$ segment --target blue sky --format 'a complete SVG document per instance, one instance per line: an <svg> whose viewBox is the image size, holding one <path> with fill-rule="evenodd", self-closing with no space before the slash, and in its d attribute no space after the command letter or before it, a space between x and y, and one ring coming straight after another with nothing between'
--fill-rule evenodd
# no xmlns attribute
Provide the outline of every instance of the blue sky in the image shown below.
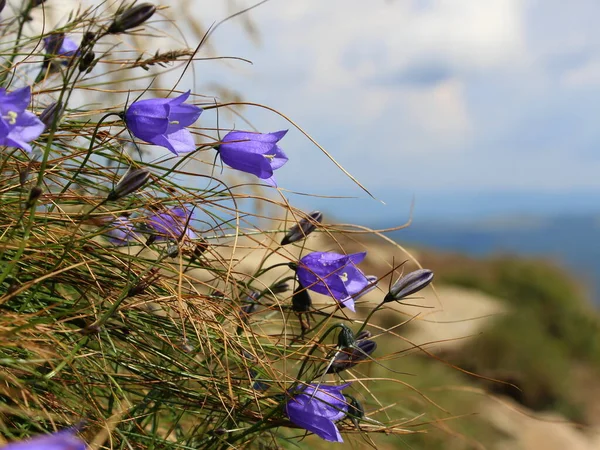
<svg viewBox="0 0 600 450"><path fill-rule="evenodd" d="M273 0L249 13L261 35L258 47L229 23L215 33L213 42L220 53L252 59L253 66L233 65L226 77L249 100L273 106L295 120L391 208L407 209L414 194L417 215L421 196L427 202L460 195L514 193L534 193L532 203L541 196L554 196L567 208L571 191L574 202L579 195L600 191L599 121L600 103L600 30L597 26L600 4L594 0L428 0L363 1L359 0L307 0L300 2ZM296 190L362 196L360 191L299 133L292 130L282 145L291 160L278 174L281 187ZM255 126L265 131L287 126L282 121L259 112L246 111ZM498 215L510 210L510 203L500 201ZM238 1L237 6L252 4Z"/></svg>
<svg viewBox="0 0 600 450"><path fill-rule="evenodd" d="M237 56L251 60L253 64L230 61L198 61L179 88L215 96L215 82L241 93L244 99L277 108L308 132L387 206L366 199L364 194L294 127L273 113L255 108L244 109L242 118L224 114L219 117L222 128L249 129L249 123L262 132L291 128L281 145L291 160L275 174L282 189L322 195L362 197L357 201L334 201L292 195L292 200L307 209L324 208L347 220L390 218L399 222L407 217L413 197L416 217L458 218L528 213L594 212L600 195L600 157L596 147L600 141L600 29L597 25L600 3L594 0L359 0L272 0L248 13L260 37L253 39L243 30L244 18L237 18L219 27L200 56L218 55ZM176 24L186 33L183 17L208 25L255 3L247 0L192 0L160 13L167 17L178 17ZM206 111L198 125L209 127L215 123L215 112Z"/></svg>

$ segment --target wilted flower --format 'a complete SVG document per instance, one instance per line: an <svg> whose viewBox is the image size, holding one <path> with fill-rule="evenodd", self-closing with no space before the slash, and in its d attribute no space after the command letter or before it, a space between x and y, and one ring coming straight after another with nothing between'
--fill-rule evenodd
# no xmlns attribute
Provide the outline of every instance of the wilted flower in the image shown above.
<svg viewBox="0 0 600 450"><path fill-rule="evenodd" d="M332 296L343 306L347 307L354 312L354 296L371 284L361 270L356 267L366 256L366 252L344 255L331 252L314 252L307 255L300 260L296 270L299 281L304 287L319 293Z"/></svg>
<svg viewBox="0 0 600 450"><path fill-rule="evenodd" d="M172 99L148 99L135 102L127 109L124 118L128 129L137 137L149 143L165 147L175 154L191 152L196 149L193 137L185 127L192 125L202 113L202 109L194 105L184 104L190 95L190 90Z"/></svg>
<svg viewBox="0 0 600 450"><path fill-rule="evenodd" d="M402 277L393 285L388 294L384 297L384 302L389 302L399 300L419 291L429 285L433 279L434 274L431 270L425 269L419 269L408 274Z"/></svg>
<svg viewBox="0 0 600 450"><path fill-rule="evenodd" d="M281 242L282 246L299 241L303 239L315 230L317 226L321 222L323 218L323 214L319 211L314 211L309 214L308 218L303 218L296 224L290 228L288 232L283 238Z"/></svg>
<svg viewBox="0 0 600 450"><path fill-rule="evenodd" d="M369 340L357 340L352 347L347 347L338 352L329 368L328 367L327 373L338 373L344 370L351 368L361 361L365 359L375 351L377 347L376 342Z"/></svg>
<svg viewBox="0 0 600 450"><path fill-rule="evenodd" d="M71 39L65 36L64 33L56 33L51 35L44 38L44 44L46 52L49 54L58 56L69 57L73 56L77 54L79 50L79 45L77 44Z"/></svg>
<svg viewBox="0 0 600 450"><path fill-rule="evenodd" d="M44 124L46 128L51 127L55 120L58 122L62 108L62 104L59 102L53 102L44 109L40 115L39 118Z"/></svg>
<svg viewBox="0 0 600 450"><path fill-rule="evenodd" d="M110 228L106 231L105 235L112 244L117 245L126 245L132 241L137 241L138 235L135 231L133 223L125 216L118 216L112 223Z"/></svg>
<svg viewBox="0 0 600 450"><path fill-rule="evenodd" d="M148 227L153 230L156 240L163 241L170 239L179 240L184 234L191 239L196 238L196 234L189 228L189 221L191 214L186 208L180 207L175 207L163 213L157 214L148 218L147 223Z"/></svg>
<svg viewBox="0 0 600 450"><path fill-rule="evenodd" d="M40 136L44 130L45 126L36 115L26 110L31 98L31 91L29 85L9 93L8 94L4 88L0 88L0 145L20 148L28 152L33 151L29 143Z"/></svg>
<svg viewBox="0 0 600 450"><path fill-rule="evenodd" d="M118 15L107 30L107 33L112 34L120 33L132 28L134 28L140 25L146 21L155 13L156 9L154 5L147 3L143 3L127 9Z"/></svg>
<svg viewBox="0 0 600 450"><path fill-rule="evenodd" d="M127 172L108 195L107 200L112 201L119 199L129 194L134 192L140 188L146 183L150 176L150 172L148 170L141 168L129 170Z"/></svg>
<svg viewBox="0 0 600 450"><path fill-rule="evenodd" d="M275 132L263 134L259 133L240 131L234 131L230 132L223 138L222 142L217 148L223 162L232 168L252 174L264 180L272 186L276 186L273 175L273 171L283 166L289 159L277 145L278 141L284 137L288 130L283 130Z"/></svg>
<svg viewBox="0 0 600 450"><path fill-rule="evenodd" d="M291 422L311 432L328 441L339 442L344 442L335 424L335 422L345 417L348 410L348 405L341 391L351 383L347 383L339 386L332 386L311 384L307 386L300 387L299 393L292 393L293 397L286 403L286 413Z"/></svg>
<svg viewBox="0 0 600 450"><path fill-rule="evenodd" d="M10 443L3 447L2 450L82 450L86 450L86 443L77 437L76 438L74 430L65 430L52 434L34 437L34 438L22 441Z"/></svg>

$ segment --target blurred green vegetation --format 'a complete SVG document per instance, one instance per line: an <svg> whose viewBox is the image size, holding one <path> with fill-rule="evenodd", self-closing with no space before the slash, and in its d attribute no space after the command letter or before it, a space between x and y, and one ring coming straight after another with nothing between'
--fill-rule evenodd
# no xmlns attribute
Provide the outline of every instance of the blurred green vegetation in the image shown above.
<svg viewBox="0 0 600 450"><path fill-rule="evenodd" d="M486 260L463 260L458 264L448 264L446 259L434 258L422 262L429 267L437 267L438 283L455 285L479 290L507 303L510 312L498 318L479 336L470 340L457 352L446 357L454 364L482 376L502 381L472 380L492 393L507 395L534 411L554 411L577 423L588 423L586 402L592 402L580 390L589 388L578 382L578 372L600 374L600 324L597 313L586 298L586 291L571 274L549 261L502 256Z"/></svg>
<svg viewBox="0 0 600 450"><path fill-rule="evenodd" d="M380 363L390 369L415 375L397 375L378 365L370 364L359 372L370 378L396 378L409 385L386 385L372 380L364 383L376 399L394 399L393 407L369 417L384 421L388 416L405 418L407 430L419 431L419 433L400 436L375 435L374 442L377 449L451 449L495 448L500 441L509 442L512 437L496 427L481 411L480 402L493 396L507 396L533 411L555 412L576 423L589 424L595 419L588 413L598 398L589 392L595 388L589 384L600 378L600 335L598 314L586 298L587 293L572 275L553 263L547 261L504 256L479 260L436 253L426 253L419 256L420 264L436 271L437 285L452 285L478 290L507 303L508 312L498 317L479 335L468 340L456 349L436 353L447 364L418 352ZM391 336L382 336L378 341L379 347L401 351L399 340ZM376 411L381 405L365 400L366 411ZM478 376L470 376L455 368L453 364Z"/></svg>

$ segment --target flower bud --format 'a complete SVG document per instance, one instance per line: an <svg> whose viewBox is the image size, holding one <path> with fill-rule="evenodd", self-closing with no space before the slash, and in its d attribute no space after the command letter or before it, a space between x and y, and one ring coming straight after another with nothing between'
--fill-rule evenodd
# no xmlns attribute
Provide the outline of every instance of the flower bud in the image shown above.
<svg viewBox="0 0 600 450"><path fill-rule="evenodd" d="M304 313L309 312L312 306L312 302L308 290L299 284L298 288L294 292L292 298L292 310L297 313Z"/></svg>
<svg viewBox="0 0 600 450"><path fill-rule="evenodd" d="M367 330L363 330L356 336L356 340L362 340L370 338L372 335L372 333L371 332Z"/></svg>
<svg viewBox="0 0 600 450"><path fill-rule="evenodd" d="M115 187L109 194L107 198L108 201L112 201L117 200L127 195L136 191L146 183L150 176L150 172L145 169L130 169L122 178Z"/></svg>
<svg viewBox="0 0 600 450"><path fill-rule="evenodd" d="M337 373L351 368L361 361L365 359L375 351L377 347L376 342L369 340L360 340L355 343L354 347L347 347L345 348L335 356L334 360L327 371L327 373Z"/></svg>
<svg viewBox="0 0 600 450"><path fill-rule="evenodd" d="M47 106L42 112L38 118L43 122L46 127L46 129L51 127L54 122L58 123L60 117L62 106L61 102L54 102Z"/></svg>
<svg viewBox="0 0 600 450"><path fill-rule="evenodd" d="M384 302L389 302L399 300L419 291L429 285L433 279L434 273L428 269L419 269L408 274L402 277L393 285L388 294L384 297Z"/></svg>
<svg viewBox="0 0 600 450"><path fill-rule="evenodd" d="M124 32L129 29L137 27L145 22L155 13L156 9L154 5L147 3L143 3L132 7L124 11L118 15L110 26L107 31L108 34L115 34Z"/></svg>
<svg viewBox="0 0 600 450"><path fill-rule="evenodd" d="M290 288L290 287L289 283L285 282L279 282L271 287L271 290L274 294L283 293L287 292Z"/></svg>
<svg viewBox="0 0 600 450"><path fill-rule="evenodd" d="M94 41L96 37L96 33L89 31L88 31L84 33L80 46L82 47L82 48L88 45Z"/></svg>
<svg viewBox="0 0 600 450"><path fill-rule="evenodd" d="M323 215L320 211L314 211L309 214L308 218L303 218L296 224L290 228L288 232L284 237L281 242L282 246L302 240L315 230L318 224L322 222Z"/></svg>

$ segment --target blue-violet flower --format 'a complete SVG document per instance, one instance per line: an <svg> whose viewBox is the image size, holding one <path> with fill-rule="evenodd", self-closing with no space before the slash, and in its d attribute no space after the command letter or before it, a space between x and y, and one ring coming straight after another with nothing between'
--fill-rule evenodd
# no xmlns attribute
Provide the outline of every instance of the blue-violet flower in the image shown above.
<svg viewBox="0 0 600 450"><path fill-rule="evenodd" d="M296 272L300 283L308 289L326 295L330 295L342 305L354 312L354 297L373 283L356 267L366 256L366 252L344 255L331 252L313 252L303 257L297 265Z"/></svg>
<svg viewBox="0 0 600 450"><path fill-rule="evenodd" d="M111 223L111 228L106 231L105 235L112 244L117 245L127 245L129 242L139 240L139 237L135 230L133 223L125 216L119 216Z"/></svg>
<svg viewBox="0 0 600 450"><path fill-rule="evenodd" d="M34 437L34 438L22 441L10 443L0 449L2 450L82 450L86 450L86 444L80 438L76 437L73 430L65 430L51 434Z"/></svg>
<svg viewBox="0 0 600 450"><path fill-rule="evenodd" d="M259 133L240 131L231 131L222 139L222 143L217 148L223 162L232 168L252 174L262 179L271 186L276 186L273 175L273 171L280 168L288 161L287 157L277 144L286 134L288 130L284 130L271 133Z"/></svg>
<svg viewBox="0 0 600 450"><path fill-rule="evenodd" d="M79 50L79 45L71 39L67 37L62 33L58 33L50 35L44 38L44 46L47 53L50 54L60 56L69 57L73 56L77 54Z"/></svg>
<svg viewBox="0 0 600 450"><path fill-rule="evenodd" d="M20 148L28 152L33 151L29 143L40 136L45 128L44 123L34 114L25 110L31 101L31 91L29 85L9 93L8 94L4 88L0 88L0 145L15 147Z"/></svg>
<svg viewBox="0 0 600 450"><path fill-rule="evenodd" d="M163 213L160 213L150 217L147 221L148 226L155 234L157 241L164 241L169 239L173 239L177 240L181 238L183 234L192 239L196 238L196 234L189 228L189 219L191 214L186 208L180 207L175 207Z"/></svg>
<svg viewBox="0 0 600 450"><path fill-rule="evenodd" d="M300 388L298 393L292 393L293 397L286 403L286 413L291 422L311 432L328 441L337 442L343 442L341 435L335 424L336 421L340 420L346 416L348 409L348 404L341 391L351 383L347 383L339 386L318 385L312 384Z"/></svg>
<svg viewBox="0 0 600 450"><path fill-rule="evenodd" d="M193 124L202 113L202 109L194 105L184 104L190 95L190 91L172 99L149 99L137 101L130 105L125 114L124 118L127 126L133 135L149 143L165 147L176 155L193 151L196 148L192 134L184 128Z"/></svg>

